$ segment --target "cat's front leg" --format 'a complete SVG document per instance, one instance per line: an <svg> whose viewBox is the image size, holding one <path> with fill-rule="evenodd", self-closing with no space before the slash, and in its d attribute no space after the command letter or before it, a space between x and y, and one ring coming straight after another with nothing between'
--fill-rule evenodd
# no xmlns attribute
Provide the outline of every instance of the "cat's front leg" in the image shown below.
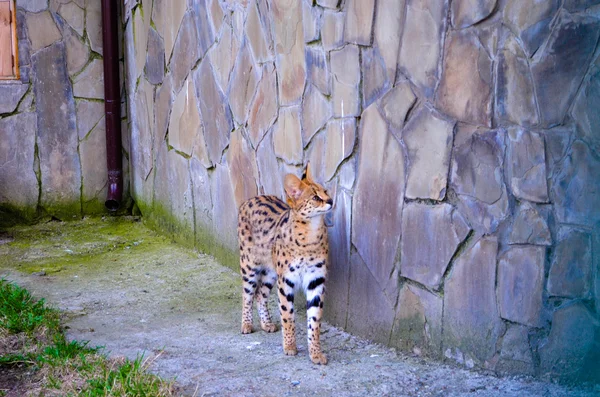
<svg viewBox="0 0 600 397"><path fill-rule="evenodd" d="M321 321L323 310L324 289L325 275L316 275L306 284L307 310L307 327L308 347L310 358L313 363L322 365L327 364L327 356L321 351L320 336Z"/></svg>

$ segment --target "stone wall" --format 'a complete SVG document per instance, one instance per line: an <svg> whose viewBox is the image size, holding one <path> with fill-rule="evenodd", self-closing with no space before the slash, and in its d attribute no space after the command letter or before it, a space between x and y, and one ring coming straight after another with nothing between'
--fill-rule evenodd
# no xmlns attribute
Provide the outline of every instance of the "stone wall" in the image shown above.
<svg viewBox="0 0 600 397"><path fill-rule="evenodd" d="M99 0L17 0L17 9L19 60L21 77L20 81L0 81L0 212L1 224L19 220L33 220L43 216L53 216L60 219L66 219L104 212L107 184L102 47L101 12ZM125 174L128 183L128 159L125 151ZM123 133L125 143L128 151L127 134Z"/></svg>
<svg viewBox="0 0 600 397"><path fill-rule="evenodd" d="M124 14L131 143L132 192L140 211L151 223L237 267L236 218L238 206L249 197L264 193L283 195L282 178L288 172L297 173L309 159L319 180L335 195L327 308L328 320L356 334L411 351L497 371L566 377L598 377L600 342L600 66L598 43L600 32L600 1L445 0L178 0L128 0Z"/></svg>

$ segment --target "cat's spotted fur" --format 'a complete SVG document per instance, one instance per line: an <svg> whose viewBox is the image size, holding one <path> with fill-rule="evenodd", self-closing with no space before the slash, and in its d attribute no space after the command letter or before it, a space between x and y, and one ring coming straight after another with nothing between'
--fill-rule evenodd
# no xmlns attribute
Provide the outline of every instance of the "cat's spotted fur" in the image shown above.
<svg viewBox="0 0 600 397"><path fill-rule="evenodd" d="M287 196L287 204L275 196L260 196L249 199L240 206L238 221L238 234L240 249L240 269L243 281L242 333L252 333L252 307L254 298L256 298L261 328L267 332L273 332L278 329L271 319L268 309L268 300L271 289L277 284L282 327L284 353L288 355L297 355L295 331L294 292L299 289L303 289L306 295L307 305L307 321L309 353L311 360L317 364L327 364L327 357L321 352L320 339L320 325L323 308L323 297L327 275L328 245L327 229L324 223L324 214L332 208L333 202L323 187L313 181L307 164L302 179L290 174L285 177L284 186Z"/></svg>

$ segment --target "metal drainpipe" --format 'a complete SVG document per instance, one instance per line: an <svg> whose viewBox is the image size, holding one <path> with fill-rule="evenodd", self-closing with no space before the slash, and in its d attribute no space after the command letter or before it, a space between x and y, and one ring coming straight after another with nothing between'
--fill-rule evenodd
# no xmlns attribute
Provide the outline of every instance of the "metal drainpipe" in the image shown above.
<svg viewBox="0 0 600 397"><path fill-rule="evenodd" d="M108 190L105 205L108 210L113 212L119 209L121 205L123 190L123 174L122 170L120 96L118 38L118 23L117 0L102 0L102 27L103 49L104 81L105 105L106 139L108 179Z"/></svg>

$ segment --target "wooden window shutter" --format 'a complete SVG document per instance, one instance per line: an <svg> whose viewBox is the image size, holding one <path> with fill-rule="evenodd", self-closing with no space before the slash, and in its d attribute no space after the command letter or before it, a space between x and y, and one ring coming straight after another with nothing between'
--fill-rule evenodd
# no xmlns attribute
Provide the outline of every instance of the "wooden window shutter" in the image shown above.
<svg viewBox="0 0 600 397"><path fill-rule="evenodd" d="M16 24L16 13L14 0L0 0L0 79L11 79L18 78L18 66Z"/></svg>

